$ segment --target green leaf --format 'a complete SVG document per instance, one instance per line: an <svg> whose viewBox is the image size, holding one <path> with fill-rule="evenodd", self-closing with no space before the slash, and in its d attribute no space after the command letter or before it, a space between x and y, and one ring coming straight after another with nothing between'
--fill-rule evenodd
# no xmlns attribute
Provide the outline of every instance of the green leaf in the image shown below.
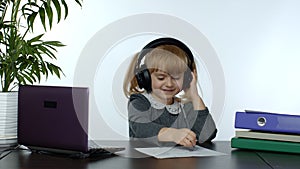
<svg viewBox="0 0 300 169"><path fill-rule="evenodd" d="M58 0L52 0L53 3L56 9L57 13L57 19L58 19L57 23L59 23L61 19L61 8L60 4Z"/></svg>
<svg viewBox="0 0 300 169"><path fill-rule="evenodd" d="M80 1L79 0L75 0L76 3L81 7L82 7L82 5Z"/></svg>
<svg viewBox="0 0 300 169"><path fill-rule="evenodd" d="M68 15L68 6L65 1L66 0L61 0L62 3L64 7L65 11L65 15L64 19L66 19Z"/></svg>
<svg viewBox="0 0 300 169"><path fill-rule="evenodd" d="M45 31L48 29L46 29L45 18L45 9L41 7L39 9L39 13L41 21Z"/></svg>
<svg viewBox="0 0 300 169"><path fill-rule="evenodd" d="M33 62L33 67L32 65L34 73L38 80L39 83L41 79L41 72L39 68L39 64L35 62L34 64Z"/></svg>
<svg viewBox="0 0 300 169"><path fill-rule="evenodd" d="M50 63L52 71L59 79L60 77L60 73L61 69L57 66L53 64Z"/></svg>
<svg viewBox="0 0 300 169"><path fill-rule="evenodd" d="M10 2L3 0L5 1L1 0L0 7L0 12L4 12L7 6L7 4Z"/></svg>
<svg viewBox="0 0 300 169"><path fill-rule="evenodd" d="M24 18L27 18L27 24L31 30L32 32L33 30L33 24L36 17L38 13L34 10L35 8L39 9L39 6L34 2L29 1L29 2L23 5L22 8L22 14Z"/></svg>
<svg viewBox="0 0 300 169"><path fill-rule="evenodd" d="M25 17L30 15L35 12L32 8L27 8L25 5L22 9L22 13ZM35 5L38 7L40 6Z"/></svg>
<svg viewBox="0 0 300 169"><path fill-rule="evenodd" d="M52 1L53 0L47 0L47 5L50 6Z"/></svg>
<svg viewBox="0 0 300 169"><path fill-rule="evenodd" d="M52 28L53 16L53 11L51 5L47 5L50 4L48 2L44 2L44 4L48 18L50 30Z"/></svg>
<svg viewBox="0 0 300 169"><path fill-rule="evenodd" d="M46 80L48 77L48 73L47 68L45 62L41 62L40 67L41 65L41 71L42 71L45 76L46 74Z"/></svg>
<svg viewBox="0 0 300 169"><path fill-rule="evenodd" d="M30 15L29 16L27 19L27 23L31 29L32 32L34 27L32 26L35 24L33 24L36 17L38 13L36 12L35 12Z"/></svg>
<svg viewBox="0 0 300 169"><path fill-rule="evenodd" d="M33 84L33 81L31 77L24 73L23 76L26 79L26 81L28 81L30 83ZM25 81L25 80L24 80ZM26 82L25 83L26 83Z"/></svg>
<svg viewBox="0 0 300 169"><path fill-rule="evenodd" d="M37 36L36 36L28 41L29 44L30 42L30 44L34 42L40 41L41 39L44 35L45 34L41 34Z"/></svg>

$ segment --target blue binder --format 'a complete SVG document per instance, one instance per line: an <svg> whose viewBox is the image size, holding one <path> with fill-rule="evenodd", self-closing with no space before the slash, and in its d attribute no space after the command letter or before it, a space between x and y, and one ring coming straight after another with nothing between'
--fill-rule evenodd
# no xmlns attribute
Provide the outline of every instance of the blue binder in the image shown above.
<svg viewBox="0 0 300 169"><path fill-rule="evenodd" d="M282 114L265 112L255 111L247 111L243 112L236 112L235 123L235 128L248 129L252 130L265 131L274 132L287 133L291 133L300 134L300 116L296 115Z"/></svg>

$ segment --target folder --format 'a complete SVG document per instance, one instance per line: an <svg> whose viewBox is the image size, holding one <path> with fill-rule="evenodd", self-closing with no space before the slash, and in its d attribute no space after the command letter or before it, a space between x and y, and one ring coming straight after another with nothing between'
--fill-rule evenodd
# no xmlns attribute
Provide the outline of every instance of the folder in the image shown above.
<svg viewBox="0 0 300 169"><path fill-rule="evenodd" d="M254 131L252 130L248 131L240 130L236 130L235 133L235 137L247 138L258 139L270 140L277 141L281 141L298 142L300 145L300 134L296 134L282 133L276 133L260 131Z"/></svg>
<svg viewBox="0 0 300 169"><path fill-rule="evenodd" d="M251 150L270 151L276 152L295 153L300 153L300 143L291 142L283 141L277 141L269 140L257 139L243 138L233 137L231 140L231 146L232 148L247 149Z"/></svg>
<svg viewBox="0 0 300 169"><path fill-rule="evenodd" d="M274 132L287 133L291 133L300 134L300 116L296 115L284 114L274 113L255 111L247 111L243 112L236 112L235 121L235 128L248 129L252 130L265 131Z"/></svg>

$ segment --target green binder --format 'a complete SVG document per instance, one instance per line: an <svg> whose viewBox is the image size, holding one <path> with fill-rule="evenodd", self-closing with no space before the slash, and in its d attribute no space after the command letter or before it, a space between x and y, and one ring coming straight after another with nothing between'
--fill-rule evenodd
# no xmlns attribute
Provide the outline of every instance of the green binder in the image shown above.
<svg viewBox="0 0 300 169"><path fill-rule="evenodd" d="M300 143L284 141L277 141L269 140L257 139L245 138L235 137L231 139L231 147L234 148L246 149L255 150L272 151L279 152L296 153L300 153Z"/></svg>

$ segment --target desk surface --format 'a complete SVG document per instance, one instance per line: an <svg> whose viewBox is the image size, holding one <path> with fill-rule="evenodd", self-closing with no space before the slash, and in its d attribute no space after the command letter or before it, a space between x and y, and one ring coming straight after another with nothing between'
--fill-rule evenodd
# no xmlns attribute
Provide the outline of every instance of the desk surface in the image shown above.
<svg viewBox="0 0 300 169"><path fill-rule="evenodd" d="M7 169L55 169L97 169L101 168L106 169L177 169L193 169L197 168L206 169L256 169L254 168L265 169L279 168L286 169L299 169L300 163L300 154L275 153L232 149L229 141L221 142L223 141L217 141L210 144L204 145L204 147L228 154L224 156L204 157L175 158L171 159L154 159L156 158L144 156L142 159L140 155L136 155L137 152L131 147L127 147L127 153L132 153L130 159L129 157L113 155L83 159L74 159L49 155L33 153L27 150L17 150L12 152L3 158L0 162L0 168Z"/></svg>

